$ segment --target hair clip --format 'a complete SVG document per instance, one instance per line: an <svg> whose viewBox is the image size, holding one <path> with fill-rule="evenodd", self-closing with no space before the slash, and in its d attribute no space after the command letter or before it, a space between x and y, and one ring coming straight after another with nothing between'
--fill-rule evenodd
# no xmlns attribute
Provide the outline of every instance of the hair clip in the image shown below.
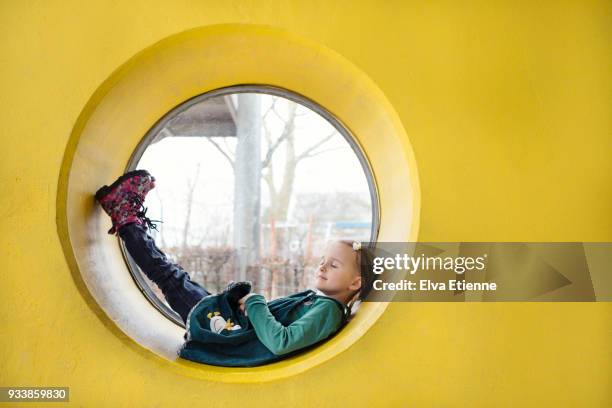
<svg viewBox="0 0 612 408"><path fill-rule="evenodd" d="M352 246L355 251L357 251L361 249L361 242L357 241L353 241Z"/></svg>

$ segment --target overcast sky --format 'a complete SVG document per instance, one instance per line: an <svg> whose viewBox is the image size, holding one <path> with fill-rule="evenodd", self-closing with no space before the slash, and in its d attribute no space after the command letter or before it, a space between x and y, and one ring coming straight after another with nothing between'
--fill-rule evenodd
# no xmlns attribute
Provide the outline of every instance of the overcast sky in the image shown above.
<svg viewBox="0 0 612 408"><path fill-rule="evenodd" d="M233 206L233 171L227 160L206 138L194 137L169 137L147 147L137 167L149 170L156 178L156 188L148 196L146 204L149 208L147 215L156 219L162 218L160 205L163 201L163 218L166 238L172 240L171 230L182 227L185 220L187 187L195 176L198 163L200 168L193 209L193 223L201 228L216 228L231 222ZM323 192L332 194L339 191L368 193L367 180L357 157L342 135L336 132L334 137L316 150L331 150L301 161L297 168L294 186L294 193ZM300 104L297 111L301 116L296 117L295 141L297 155L335 130L324 118ZM283 123L273 115L269 115L267 124L276 139L281 134ZM232 137L227 138L215 137L216 143L234 152L236 139ZM285 146L281 145L274 154L275 166L282 169ZM262 179L262 209L269 204L267 185ZM262 114L266 111L272 99L267 95L262 95ZM285 114L287 103L295 103L283 99L278 105L281 116ZM282 180L282 174L278 170L274 185L279 186ZM267 147L263 136L262 159Z"/></svg>

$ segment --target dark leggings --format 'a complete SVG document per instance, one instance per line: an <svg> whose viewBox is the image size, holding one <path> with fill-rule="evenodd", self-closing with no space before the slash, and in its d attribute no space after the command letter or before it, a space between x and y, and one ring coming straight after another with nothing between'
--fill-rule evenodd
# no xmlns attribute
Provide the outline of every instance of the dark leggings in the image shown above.
<svg viewBox="0 0 612 408"><path fill-rule="evenodd" d="M189 275L180 265L170 262L162 251L157 247L153 238L148 234L143 226L134 223L123 226L119 231L119 235L123 240L129 253L145 275L160 288L171 308L179 314L185 323L188 313L199 300L211 293L195 282L191 281Z"/></svg>

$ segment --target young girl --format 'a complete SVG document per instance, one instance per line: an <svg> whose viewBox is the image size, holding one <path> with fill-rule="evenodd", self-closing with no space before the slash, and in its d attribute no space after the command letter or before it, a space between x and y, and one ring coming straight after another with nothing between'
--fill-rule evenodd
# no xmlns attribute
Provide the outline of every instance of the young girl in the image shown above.
<svg viewBox="0 0 612 408"><path fill-rule="evenodd" d="M250 293L251 282L231 282L223 292L214 295L192 280L180 265L170 262L147 232L152 225L143 206L147 193L155 187L155 179L145 170L136 170L124 174L109 186L103 186L96 193L95 198L111 218L112 224L109 234L117 234L124 242L127 250L143 272L160 288L168 303L181 317L186 324L185 342L177 354L181 357L202 363L225 366L256 366L285 358L324 341L339 331L349 319L353 304L364 299L371 288L373 278L371 252L356 242L343 240L329 243L316 271L315 290L310 289L268 302L263 295Z"/></svg>

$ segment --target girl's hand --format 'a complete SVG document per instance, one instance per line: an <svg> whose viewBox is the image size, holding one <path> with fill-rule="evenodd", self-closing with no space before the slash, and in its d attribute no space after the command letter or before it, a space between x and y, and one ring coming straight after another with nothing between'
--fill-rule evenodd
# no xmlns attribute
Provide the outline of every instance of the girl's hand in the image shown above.
<svg viewBox="0 0 612 408"><path fill-rule="evenodd" d="M251 296L255 295L255 293L250 293L239 299L238 304L239 302L239 309L246 315L244 316L248 316L246 310L246 300Z"/></svg>

